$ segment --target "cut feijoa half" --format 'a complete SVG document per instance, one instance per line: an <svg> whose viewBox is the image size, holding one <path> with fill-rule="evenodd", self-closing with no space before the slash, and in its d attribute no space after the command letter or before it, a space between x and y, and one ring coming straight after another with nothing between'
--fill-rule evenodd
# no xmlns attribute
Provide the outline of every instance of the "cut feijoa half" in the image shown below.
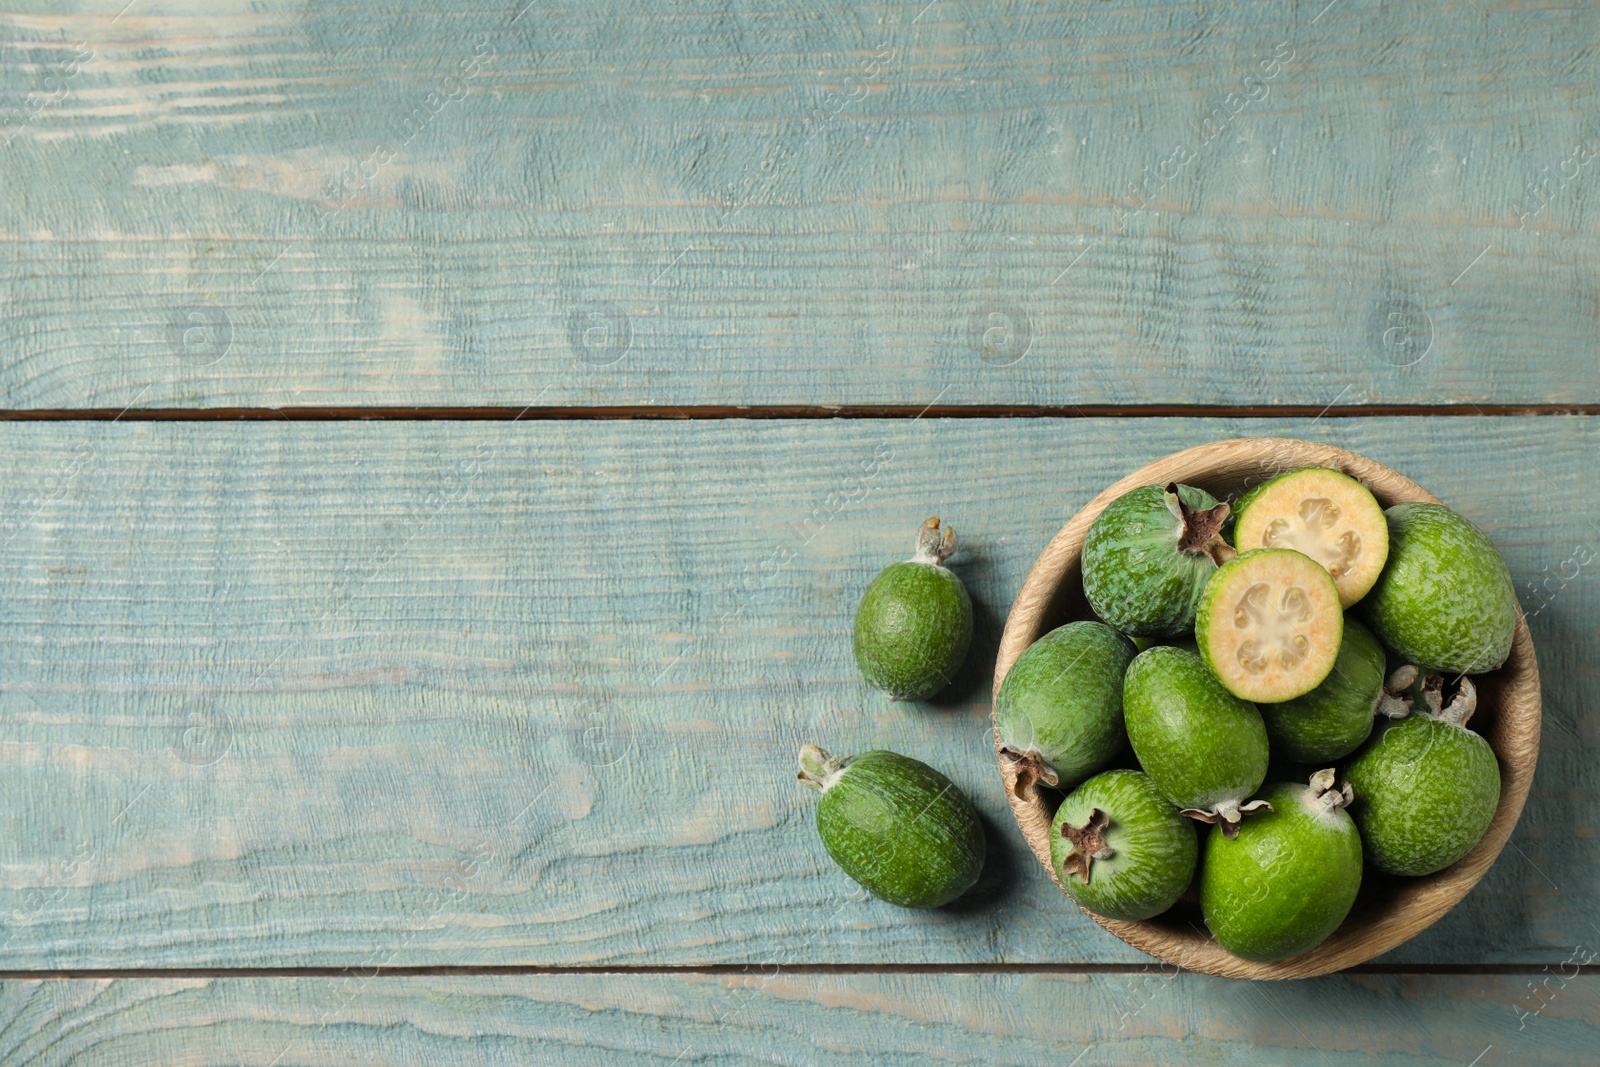
<svg viewBox="0 0 1600 1067"><path fill-rule="evenodd" d="M1170 909L1190 884L1197 860L1198 844L1194 824L1180 816L1143 773L1118 768L1090 778L1060 804L1051 827L1052 862L1061 885L1073 900L1090 912L1111 919L1139 921Z"/></svg>
<svg viewBox="0 0 1600 1067"><path fill-rule="evenodd" d="M1381 507L1365 485L1333 468L1305 468L1281 474L1247 492L1235 506L1234 547L1240 553L1262 548L1285 548L1299 551L1326 567L1338 588L1342 605L1348 607L1361 599L1375 584L1388 556L1388 527Z"/></svg>
<svg viewBox="0 0 1600 1067"><path fill-rule="evenodd" d="M1343 616L1338 591L1327 569L1298 550L1260 549L1237 556L1220 567L1207 583L1196 618L1196 642L1206 664L1230 692L1248 701L1280 703L1306 694L1322 683L1335 663L1342 640Z"/></svg>

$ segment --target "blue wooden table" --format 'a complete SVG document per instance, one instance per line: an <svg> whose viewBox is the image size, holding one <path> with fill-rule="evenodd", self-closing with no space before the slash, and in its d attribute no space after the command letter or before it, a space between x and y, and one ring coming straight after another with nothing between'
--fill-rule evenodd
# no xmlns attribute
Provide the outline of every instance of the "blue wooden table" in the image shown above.
<svg viewBox="0 0 1600 1067"><path fill-rule="evenodd" d="M1526 1064L1600 1062L1600 633L1600 363L1599 8L1482 0L1165 3L1106 0L843 2L468 0L4 0L0 34L0 1064ZM992 758L987 699L999 629L1032 560L1065 519L1107 484L1155 457L1208 440L1264 433L1353 448L1410 475L1481 525L1507 555L1534 632L1545 690L1543 751L1524 817L1496 867L1446 920L1372 965L1317 981L1260 986L1164 970L1093 925L1054 888L1011 823ZM975 799L992 853L978 889L937 914L907 913L867 897L825 858L792 762L805 741L842 751L888 746L935 763ZM927 706L891 705L855 672L848 631L860 591L930 513L961 531L956 566L978 603L976 650L957 685Z"/></svg>

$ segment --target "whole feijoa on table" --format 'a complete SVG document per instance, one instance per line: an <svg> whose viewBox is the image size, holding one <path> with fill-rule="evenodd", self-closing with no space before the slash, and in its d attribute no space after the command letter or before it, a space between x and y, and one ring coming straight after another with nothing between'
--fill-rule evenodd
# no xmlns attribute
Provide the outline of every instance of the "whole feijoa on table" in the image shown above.
<svg viewBox="0 0 1600 1067"><path fill-rule="evenodd" d="M1370 744L1346 767L1346 776L1358 799L1351 809L1373 864L1385 872L1413 876L1431 874L1459 860L1483 838L1498 806L1502 781L1497 760L1487 740L1465 725L1476 707L1476 690L1469 678L1460 678L1451 701L1442 707L1440 694L1448 683L1435 673L1414 684L1403 668L1396 673L1415 699L1410 716L1382 726Z"/></svg>
<svg viewBox="0 0 1600 1067"><path fill-rule="evenodd" d="M1376 714L1385 692L1386 658L1383 647L1367 628L1346 615L1341 643L1333 667L1325 679L1313 691L1285 702L1259 704L1274 755L1291 761L1316 764L1339 759L1356 750L1371 734Z"/></svg>
<svg viewBox="0 0 1600 1067"><path fill-rule="evenodd" d="M1167 638L1183 635L1193 628L1199 598L1209 576L1233 553L1220 532L1231 510L1202 489L1176 484L1140 487L1114 500L1096 519L1087 533L1081 557L1084 590L1091 607L1102 620L1132 636Z"/></svg>
<svg viewBox="0 0 1600 1067"><path fill-rule="evenodd" d="M1327 468L1303 468L1281 474L1249 490L1234 506L1233 547L1240 553L1262 548L1296 549L1324 566L1333 578L1344 608L1362 599L1378 579L1388 555L1388 530L1382 508L1364 484L1339 471Z"/></svg>
<svg viewBox="0 0 1600 1067"><path fill-rule="evenodd" d="M1085 621L1066 624L1040 637L1019 656L1006 675L994 704L994 718L1002 752L1029 771L1018 778L1018 788L1025 789L1035 780L1068 789L1108 765L1123 746L1123 676L1135 653L1131 640L1105 623Z"/></svg>
<svg viewBox="0 0 1600 1067"><path fill-rule="evenodd" d="M1199 848L1194 824L1178 814L1143 773L1120 769L1102 772L1081 785L1061 803L1054 818L1050 835L1052 862L1061 885L1072 899L1093 914L1120 920L1144 920L1165 911L1178 900L1192 880Z"/></svg>
<svg viewBox="0 0 1600 1067"><path fill-rule="evenodd" d="M1350 786L1334 790L1335 772L1328 768L1312 775L1309 787L1285 783L1271 785L1260 794L1271 808L1252 816L1231 839L1214 826L1207 842L1200 881L1201 908L1207 925L1218 943L1237 956L1263 962L1290 958L1315 947L1335 931L1352 907L1361 883L1363 864L1361 839L1350 816L1342 809L1350 802Z"/></svg>
<svg viewBox="0 0 1600 1067"><path fill-rule="evenodd" d="M1375 586L1359 607L1379 639L1405 662L1453 674L1479 673L1501 667L1510 652L1517 616L1516 597L1510 573L1500 553L1476 526L1444 506L1430 503L1402 503L1385 510L1390 539L1389 559Z"/></svg>
<svg viewBox="0 0 1600 1067"><path fill-rule="evenodd" d="M834 758L815 745L804 745L799 751L799 781L822 794L816 813L816 827L829 856L856 882L887 903L909 908L935 908L954 900L977 882L985 858L986 840L971 802L945 776L925 763L885 750L873 750L854 757Z"/></svg>
<svg viewBox="0 0 1600 1067"><path fill-rule="evenodd" d="M1205 586L1195 621L1195 639L1204 662L1228 690L1243 699L1261 702L1284 702L1312 691L1328 676L1338 656L1343 632L1343 614L1335 582L1325 567L1300 552L1287 549L1258 549L1235 557L1218 568Z"/></svg>
<svg viewBox="0 0 1600 1067"><path fill-rule="evenodd" d="M1246 800L1262 785L1268 764L1269 744L1262 718L1254 705L1228 692L1196 653L1180 647L1157 646L1135 656L1124 677L1123 709L1127 733L1137 760L1157 790L1192 819L1220 823L1227 834L1237 833L1242 816L1257 807Z"/></svg>
<svg viewBox="0 0 1600 1067"><path fill-rule="evenodd" d="M860 671L870 684L898 700L921 700L933 695L946 686L962 664L970 645L973 616L970 598L961 580L943 564L956 549L955 531L946 526L941 535L939 518L931 517L918 530L915 555L909 560L891 565L876 577L860 600L854 623L854 651Z"/></svg>

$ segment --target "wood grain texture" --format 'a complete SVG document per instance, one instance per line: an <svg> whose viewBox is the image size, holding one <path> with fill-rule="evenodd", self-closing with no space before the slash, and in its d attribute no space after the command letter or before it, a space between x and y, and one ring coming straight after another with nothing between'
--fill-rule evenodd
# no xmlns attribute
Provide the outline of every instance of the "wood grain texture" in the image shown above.
<svg viewBox="0 0 1600 1067"><path fill-rule="evenodd" d="M398 7L353 0L191 0L149 5L12 0L0 23L0 407L21 408L481 404L1086 403L1600 402L1600 371L1589 354L1600 323L1594 201L1600 10L1460 0L1421 6L1363 0L1163 5L1128 0L789 4L419 0Z"/></svg>
<svg viewBox="0 0 1600 1067"><path fill-rule="evenodd" d="M1465 976L1328 978L1272 987L1149 969L1146 973L1083 976L893 975L797 976L756 971L732 976L616 976L500 978L183 979L7 983L0 991L0 1060L10 1067L376 1065L796 1064L1151 1065L1309 1063L1368 1067L1589 1065L1600 1036L1600 977L1539 978Z"/></svg>
<svg viewBox="0 0 1600 1067"><path fill-rule="evenodd" d="M1142 957L1080 916L1045 877L1014 828L994 766L988 727L989 676L1003 616L1034 559L1071 513L1121 475L1175 449L1233 436L1285 435L1338 444L1405 472L1482 525L1509 558L1539 649L1547 718L1540 766L1523 819L1500 861L1455 912L1386 960L1438 963L1558 962L1598 936L1595 667L1597 505L1586 484L1600 419L1564 418L1476 420L1076 420L463 424L0 424L0 482L11 496L0 519L0 909L0 968L666 963L1138 962ZM991 836L990 865L971 899L933 914L910 914L864 898L827 859L811 830L812 799L792 781L801 742L847 751L889 746L935 764L975 799ZM976 651L958 684L933 707L891 705L858 679L848 640L855 599L883 564L907 556L917 523L936 512L961 533L955 564L977 603Z"/></svg>

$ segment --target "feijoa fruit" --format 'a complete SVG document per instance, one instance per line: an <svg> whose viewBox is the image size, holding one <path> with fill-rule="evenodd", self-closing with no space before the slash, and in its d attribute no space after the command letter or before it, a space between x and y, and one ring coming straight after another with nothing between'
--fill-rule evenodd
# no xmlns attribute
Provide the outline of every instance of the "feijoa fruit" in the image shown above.
<svg viewBox="0 0 1600 1067"><path fill-rule="evenodd" d="M1440 504L1404 502L1385 511L1390 537L1389 559L1374 588L1359 608L1380 640L1406 662L1452 674L1478 673L1500 667L1510 652L1518 609L1511 575L1499 551L1475 525Z"/></svg>
<svg viewBox="0 0 1600 1067"><path fill-rule="evenodd" d="M1433 873L1459 860L1482 839L1498 807L1502 779L1494 751L1485 739L1465 725L1477 700L1470 678L1459 678L1453 699L1443 707L1438 694L1448 684L1437 674L1420 681L1421 700L1413 705L1411 716L1383 725L1370 744L1346 767L1346 775L1358 799L1351 809L1373 864L1388 873L1417 876Z"/></svg>
<svg viewBox="0 0 1600 1067"><path fill-rule="evenodd" d="M1232 552L1220 532L1229 515L1229 507L1199 488L1175 484L1137 488L1113 501L1090 526L1082 553L1083 586L1090 605L1101 619L1132 636L1172 638L1192 630L1199 599L1208 578Z"/></svg>
<svg viewBox="0 0 1600 1067"><path fill-rule="evenodd" d="M941 537L939 517L929 518L918 531L914 558L888 567L875 578L862 597L854 620L854 649L859 669L870 684L898 700L920 700L935 694L949 683L964 659L970 643L973 617L971 602L963 583L943 562L956 550L955 532L946 526Z"/></svg>
<svg viewBox="0 0 1600 1067"><path fill-rule="evenodd" d="M1108 765L1121 748L1123 739L1123 675L1135 653L1129 638L1102 622L1085 621L1066 624L1044 635L1027 648L1010 667L995 701L995 724L1002 752L1014 761L1025 764L1027 773L1018 777L1018 790L1026 791L1034 779L1063 789L1072 787Z"/></svg>
<svg viewBox="0 0 1600 1067"><path fill-rule="evenodd" d="M1361 600L1377 580L1388 556L1388 529L1381 507L1365 485L1339 471L1327 468L1305 468L1283 473L1249 490L1234 507L1233 545L1240 554L1259 548L1289 548L1303 553L1324 566L1333 578L1345 608Z"/></svg>
<svg viewBox="0 0 1600 1067"><path fill-rule="evenodd" d="M1258 704L1275 756L1315 765L1344 757L1361 745L1371 734L1377 710L1384 695L1386 657L1382 646L1366 627L1348 615L1344 620L1342 641L1332 669L1323 682L1310 692L1285 702Z"/></svg>
<svg viewBox="0 0 1600 1067"><path fill-rule="evenodd" d="M1260 549L1236 556L1218 568L1206 585L1196 618L1196 641L1203 659L1230 692L1246 700L1281 703L1312 691L1328 676L1336 660L1342 640L1343 618L1338 591L1327 569L1298 550Z"/></svg>
<svg viewBox="0 0 1600 1067"><path fill-rule="evenodd" d="M815 826L830 857L855 881L880 899L907 908L935 908L956 899L976 882L984 861L987 842L970 800L941 773L922 762L883 749L837 760L812 744L800 749L800 782L821 793Z"/></svg>
<svg viewBox="0 0 1600 1067"><path fill-rule="evenodd" d="M1218 943L1235 955L1254 961L1276 961L1301 954L1325 940L1344 920L1356 898L1362 875L1362 843L1355 824L1343 808L1350 800L1350 786L1335 791L1333 769L1314 774L1308 787L1285 783L1270 785L1260 795L1271 808L1247 820L1234 838L1227 838L1217 826L1207 841L1200 882L1201 906L1205 921Z"/></svg>
<svg viewBox="0 0 1600 1067"><path fill-rule="evenodd" d="M1056 875L1068 895L1088 911L1114 920L1142 920L1164 912L1175 903L1191 882L1199 850L1194 823L1180 816L1143 773L1121 769L1103 772L1084 783L1060 804L1051 827L1051 853Z"/></svg>
<svg viewBox="0 0 1600 1067"><path fill-rule="evenodd" d="M1179 647L1159 646L1139 654L1129 666L1124 681L1123 707L1127 734L1139 763L1158 791L1191 818L1221 824L1226 832L1236 834L1243 814L1256 809L1246 801L1263 783L1269 760L1268 736L1255 705L1228 692L1196 653Z"/></svg>

